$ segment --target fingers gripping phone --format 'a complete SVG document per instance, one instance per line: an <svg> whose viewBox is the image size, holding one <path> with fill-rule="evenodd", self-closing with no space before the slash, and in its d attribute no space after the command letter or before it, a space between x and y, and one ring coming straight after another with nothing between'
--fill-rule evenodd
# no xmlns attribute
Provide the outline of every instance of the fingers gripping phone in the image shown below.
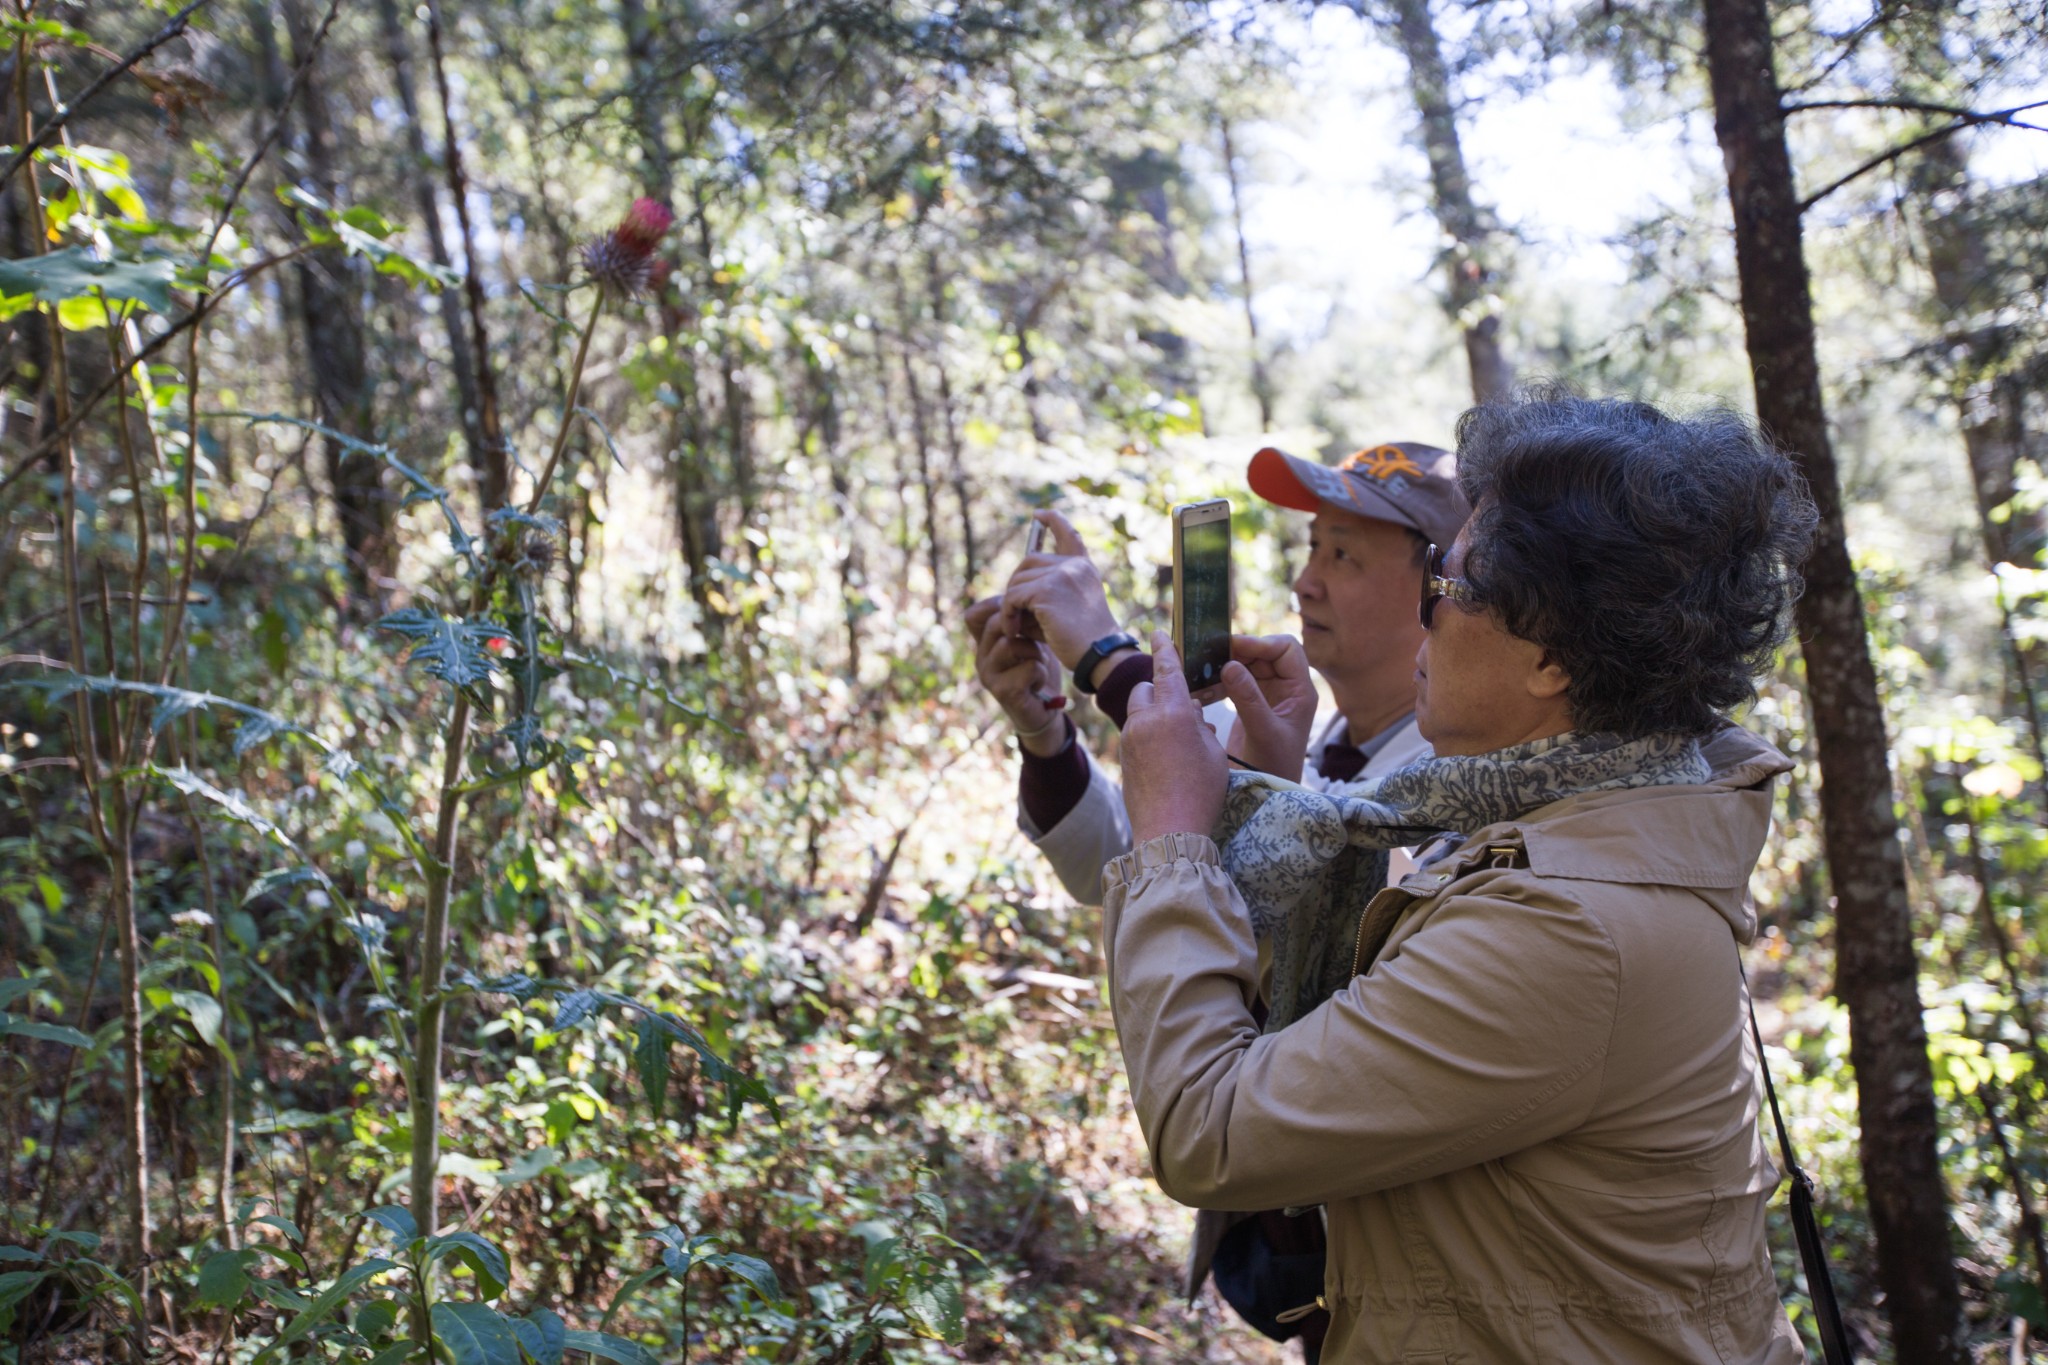
<svg viewBox="0 0 2048 1365"><path fill-rule="evenodd" d="M1231 564L1230 502L1225 498L1179 506L1173 509L1173 598L1172 633L1190 691L1216 686L1230 657L1232 577Z"/></svg>
<svg viewBox="0 0 2048 1365"><path fill-rule="evenodd" d="M1034 516L1029 521L1026 539L1025 555L1029 557L1042 553L1049 538L1049 527ZM1052 711L1063 711L1068 703L1067 697L1062 693L1034 686L1033 693L1038 701ZM1027 615L1025 622L1027 634L1034 638L1040 638L1034 619Z"/></svg>

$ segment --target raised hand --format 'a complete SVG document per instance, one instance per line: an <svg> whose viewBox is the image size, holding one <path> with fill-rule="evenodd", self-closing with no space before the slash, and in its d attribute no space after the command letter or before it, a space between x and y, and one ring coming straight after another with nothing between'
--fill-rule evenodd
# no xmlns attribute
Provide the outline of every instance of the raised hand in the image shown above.
<svg viewBox="0 0 2048 1365"><path fill-rule="evenodd" d="M1073 669L1093 642L1121 629L1108 603L1101 576L1090 559L1084 542L1060 513L1041 509L1034 516L1048 527L1053 543L1051 551L1025 557L1001 595L1003 630L1012 637L1043 638L1062 665Z"/></svg>
<svg viewBox="0 0 2048 1365"><path fill-rule="evenodd" d="M1066 727L1055 723L1060 713L1047 705L1047 699L1059 694L1061 681L1059 664L1045 644L1003 633L1002 597L989 597L976 602L966 611L965 624L975 643L975 665L978 679L1003 709L1023 746L1042 757L1056 753L1066 742Z"/></svg>
<svg viewBox="0 0 2048 1365"><path fill-rule="evenodd" d="M1232 661L1222 671L1222 689L1235 706L1239 722L1233 738L1235 756L1247 764L1294 782L1301 778L1307 743L1319 702L1300 641L1285 635L1258 637L1237 635L1231 638Z"/></svg>
<svg viewBox="0 0 2048 1365"><path fill-rule="evenodd" d="M1187 688L1181 662L1165 630L1154 634L1154 682L1140 684L1132 691L1121 749L1123 795L1136 845L1167 833L1186 832L1209 836L1222 812L1229 771L1221 743Z"/></svg>

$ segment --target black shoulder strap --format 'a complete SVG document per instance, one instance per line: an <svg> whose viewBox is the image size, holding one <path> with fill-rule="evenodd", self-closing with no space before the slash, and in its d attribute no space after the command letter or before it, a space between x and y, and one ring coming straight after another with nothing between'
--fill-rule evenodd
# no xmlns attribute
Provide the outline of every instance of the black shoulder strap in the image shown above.
<svg viewBox="0 0 2048 1365"><path fill-rule="evenodd" d="M1855 1359L1842 1319L1833 1286L1825 1248L1814 1212L1815 1185L1798 1163L1772 1084L1767 1058L1744 971L1744 989L1758 1061L1781 1152L1790 1180L1790 1202L1791 1218L1826 1365L1854 1365Z"/></svg>

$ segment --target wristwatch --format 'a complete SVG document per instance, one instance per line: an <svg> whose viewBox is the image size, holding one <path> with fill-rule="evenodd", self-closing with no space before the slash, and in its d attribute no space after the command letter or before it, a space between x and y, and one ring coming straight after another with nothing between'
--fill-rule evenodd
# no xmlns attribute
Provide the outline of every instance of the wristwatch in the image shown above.
<svg viewBox="0 0 2048 1365"><path fill-rule="evenodd" d="M1118 632L1103 637L1093 642L1073 668L1073 676L1075 689L1085 695L1093 695L1096 691L1092 676L1100 663L1111 654L1123 649L1138 648L1141 642L1130 633Z"/></svg>

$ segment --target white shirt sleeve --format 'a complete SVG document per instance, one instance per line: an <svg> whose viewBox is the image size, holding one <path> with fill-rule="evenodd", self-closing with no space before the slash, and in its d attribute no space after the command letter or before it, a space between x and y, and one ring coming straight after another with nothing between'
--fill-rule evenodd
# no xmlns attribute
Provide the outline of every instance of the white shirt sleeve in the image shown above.
<svg viewBox="0 0 2048 1365"><path fill-rule="evenodd" d="M1100 906L1102 898L1102 869L1107 862L1131 850L1132 844L1129 822L1119 789L1084 750L1089 772L1089 786L1077 805L1049 830L1039 831L1019 806L1018 827L1042 851L1068 894L1081 905Z"/></svg>

